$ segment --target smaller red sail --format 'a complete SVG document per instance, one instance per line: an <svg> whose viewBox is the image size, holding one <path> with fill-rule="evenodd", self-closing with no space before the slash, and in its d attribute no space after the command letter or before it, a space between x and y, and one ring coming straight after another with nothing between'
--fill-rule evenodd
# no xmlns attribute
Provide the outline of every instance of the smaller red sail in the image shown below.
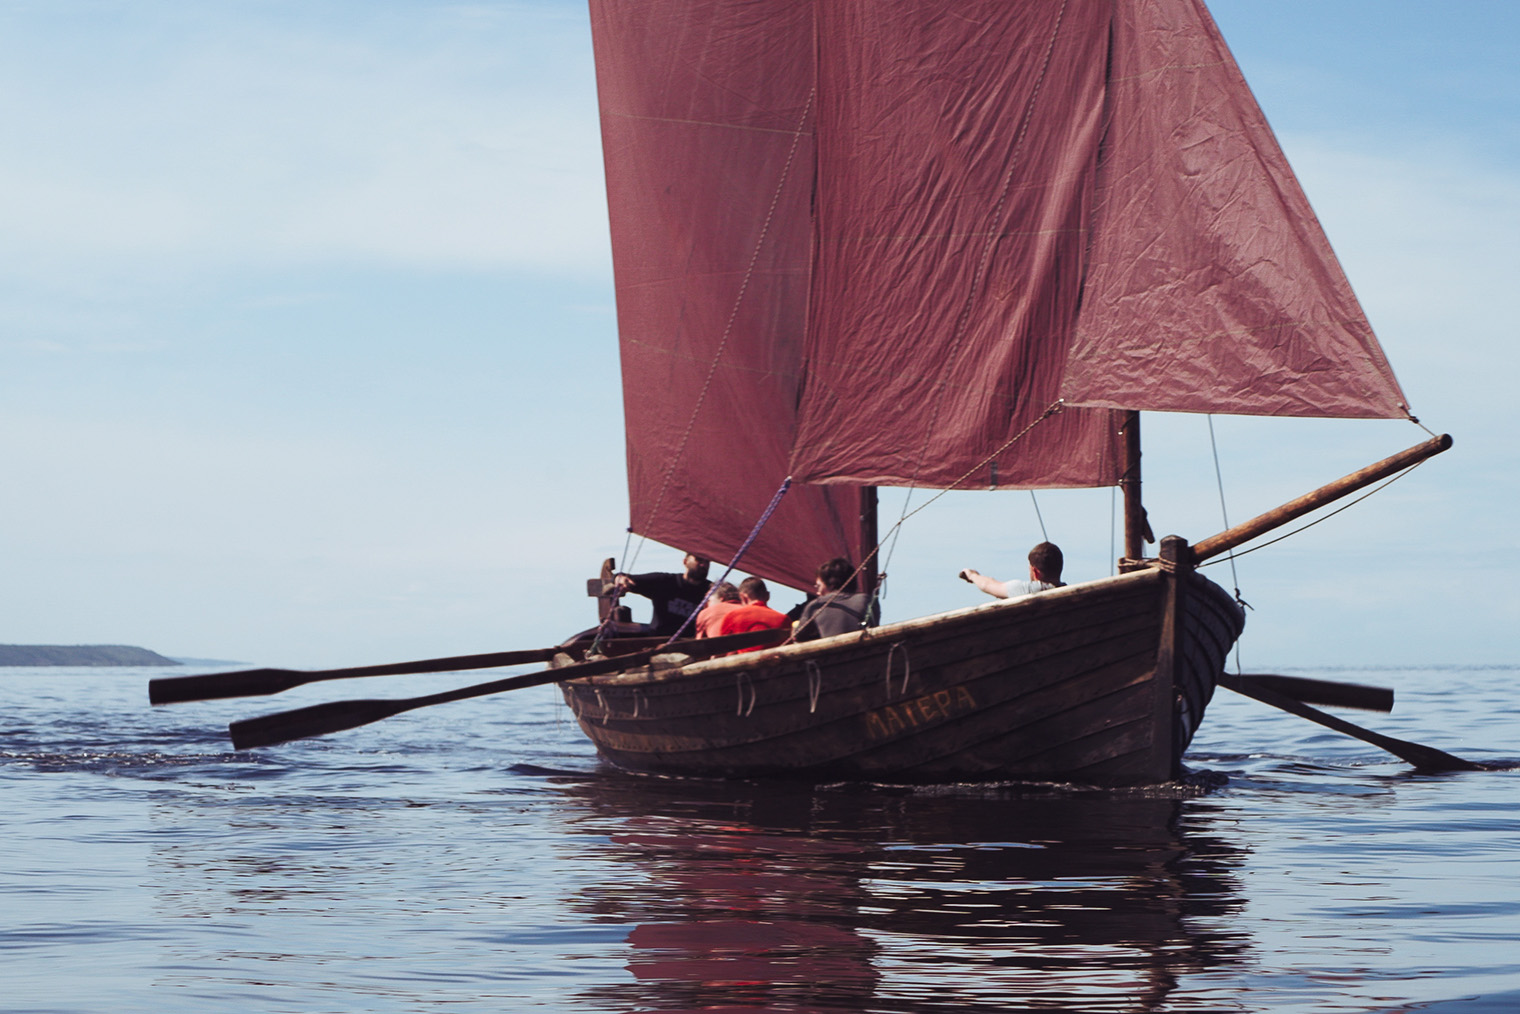
<svg viewBox="0 0 1520 1014"><path fill-rule="evenodd" d="M1405 398L1301 188L1207 10L1199 0L1126 0L1117 5L1089 258L1082 307L1061 393L1074 404L1181 412L1334 417L1405 417Z"/></svg>
<svg viewBox="0 0 1520 1014"><path fill-rule="evenodd" d="M811 258L812 114L813 71L811 3L788 0L596 0L591 4L612 233L622 365L631 520L634 532L722 562L729 560L752 530L788 473ZM792 587L810 588L818 564L837 555L859 560L858 493L798 486L791 490L740 565L747 571Z"/></svg>

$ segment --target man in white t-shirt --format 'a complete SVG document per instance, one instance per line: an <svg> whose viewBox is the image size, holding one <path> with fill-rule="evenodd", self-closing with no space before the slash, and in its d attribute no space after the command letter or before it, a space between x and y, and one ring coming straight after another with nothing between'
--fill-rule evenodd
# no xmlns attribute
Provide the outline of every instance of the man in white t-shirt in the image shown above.
<svg viewBox="0 0 1520 1014"><path fill-rule="evenodd" d="M975 585L985 593L1003 599L1018 597L1065 585L1061 580L1063 557L1060 548L1049 542L1041 542L1032 548L1028 556L1029 566L1029 580L998 581L970 568L963 569L958 575L964 580Z"/></svg>

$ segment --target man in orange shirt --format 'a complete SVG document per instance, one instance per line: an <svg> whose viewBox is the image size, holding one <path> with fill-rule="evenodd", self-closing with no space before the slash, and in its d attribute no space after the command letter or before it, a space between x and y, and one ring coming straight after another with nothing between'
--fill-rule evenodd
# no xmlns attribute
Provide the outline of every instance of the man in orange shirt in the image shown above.
<svg viewBox="0 0 1520 1014"><path fill-rule="evenodd" d="M789 624L786 616L768 606L769 592L762 579L750 576L740 583L739 590L741 606L723 616L719 626L719 634L729 634L780 628ZM745 651L757 651L761 648L752 648Z"/></svg>
<svg viewBox="0 0 1520 1014"><path fill-rule="evenodd" d="M740 608L742 604L738 589L728 582L721 582L713 587L710 603L698 613L695 620L695 637L702 638L718 636L722 619L729 613Z"/></svg>

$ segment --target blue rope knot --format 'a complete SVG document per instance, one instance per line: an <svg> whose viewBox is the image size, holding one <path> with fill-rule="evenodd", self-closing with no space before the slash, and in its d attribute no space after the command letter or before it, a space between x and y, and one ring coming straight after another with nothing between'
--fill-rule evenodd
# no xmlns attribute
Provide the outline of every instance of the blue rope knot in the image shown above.
<svg viewBox="0 0 1520 1014"><path fill-rule="evenodd" d="M689 614L679 629L662 646L666 646L681 638L696 616L708 603L718 585L725 581L762 531L793 482L792 476L787 476L748 536L738 549L724 572L717 581L711 583L707 593L693 612Z"/></svg>

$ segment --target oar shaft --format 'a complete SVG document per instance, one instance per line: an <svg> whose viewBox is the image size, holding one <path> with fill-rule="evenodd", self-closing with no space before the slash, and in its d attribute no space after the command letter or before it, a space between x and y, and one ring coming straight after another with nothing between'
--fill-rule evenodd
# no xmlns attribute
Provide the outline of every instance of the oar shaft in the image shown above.
<svg viewBox="0 0 1520 1014"><path fill-rule="evenodd" d="M1388 713L1392 711L1394 703L1393 689L1340 682L1270 674L1245 674L1235 678L1307 704L1354 708Z"/></svg>
<svg viewBox="0 0 1520 1014"><path fill-rule="evenodd" d="M562 649L543 648L428 659L407 662L324 670L294 670L269 668L154 679L149 682L150 702L154 705L190 701L275 694L294 687L319 681L376 676L447 672L525 664L550 660Z"/></svg>
<svg viewBox="0 0 1520 1014"><path fill-rule="evenodd" d="M333 733L369 724L413 709L634 668L666 652L685 654L695 658L709 657L744 648L774 646L787 639L788 629L749 632L716 638L685 641L621 656L594 660L406 699L340 701L297 709L230 723L229 730L235 749L247 749Z"/></svg>
<svg viewBox="0 0 1520 1014"><path fill-rule="evenodd" d="M229 733L235 750L243 750L352 729L422 707L559 681L558 670L546 670L460 689L411 698L387 700L354 700L325 703L229 723Z"/></svg>

